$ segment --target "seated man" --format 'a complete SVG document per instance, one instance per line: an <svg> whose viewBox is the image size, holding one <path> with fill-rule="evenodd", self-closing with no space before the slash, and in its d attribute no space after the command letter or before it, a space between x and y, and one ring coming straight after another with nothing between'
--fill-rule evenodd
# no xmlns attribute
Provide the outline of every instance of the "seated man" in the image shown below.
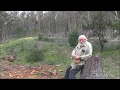
<svg viewBox="0 0 120 90"><path fill-rule="evenodd" d="M72 57L72 62L70 66L71 67L68 67L65 74L64 79L75 79L76 74L77 74L80 70L82 74L82 70L84 66L85 62L88 58L92 56L92 53L93 51L91 43L87 41L87 39L84 35L80 35L82 36L79 36L78 40L79 42L72 52L72 56L71 59Z"/></svg>

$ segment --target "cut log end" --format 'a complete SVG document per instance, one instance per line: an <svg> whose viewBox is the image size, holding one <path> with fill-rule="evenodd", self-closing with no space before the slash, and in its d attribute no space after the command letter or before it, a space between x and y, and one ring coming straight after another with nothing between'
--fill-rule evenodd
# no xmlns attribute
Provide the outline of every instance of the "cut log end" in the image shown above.
<svg viewBox="0 0 120 90"><path fill-rule="evenodd" d="M102 63L101 54L96 54L98 55L93 56L86 61L84 66L82 74L79 76L81 76L80 79L104 79L104 76L102 67Z"/></svg>

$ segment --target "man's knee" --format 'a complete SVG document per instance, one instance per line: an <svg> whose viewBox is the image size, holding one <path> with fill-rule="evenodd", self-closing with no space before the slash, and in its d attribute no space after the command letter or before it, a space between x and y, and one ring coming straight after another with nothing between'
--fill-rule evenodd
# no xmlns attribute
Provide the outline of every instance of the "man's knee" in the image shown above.
<svg viewBox="0 0 120 90"><path fill-rule="evenodd" d="M67 68L67 71L71 69L72 67L71 66Z"/></svg>
<svg viewBox="0 0 120 90"><path fill-rule="evenodd" d="M73 68L71 66L66 69L66 73L69 73L71 68Z"/></svg>
<svg viewBox="0 0 120 90"><path fill-rule="evenodd" d="M75 73L75 69L72 69L71 67L70 72L71 73Z"/></svg>

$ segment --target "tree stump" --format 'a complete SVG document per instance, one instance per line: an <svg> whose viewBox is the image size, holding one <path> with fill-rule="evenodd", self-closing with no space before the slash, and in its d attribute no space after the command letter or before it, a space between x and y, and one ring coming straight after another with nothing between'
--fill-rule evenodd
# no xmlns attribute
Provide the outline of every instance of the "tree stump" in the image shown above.
<svg viewBox="0 0 120 90"><path fill-rule="evenodd" d="M10 62L12 62L16 60L16 55L9 55L6 57L6 61L7 60Z"/></svg>
<svg viewBox="0 0 120 90"><path fill-rule="evenodd" d="M104 76L102 66L102 61L101 54L97 54L99 55L93 56L86 61L84 66L82 74L80 75L80 79L104 79Z"/></svg>

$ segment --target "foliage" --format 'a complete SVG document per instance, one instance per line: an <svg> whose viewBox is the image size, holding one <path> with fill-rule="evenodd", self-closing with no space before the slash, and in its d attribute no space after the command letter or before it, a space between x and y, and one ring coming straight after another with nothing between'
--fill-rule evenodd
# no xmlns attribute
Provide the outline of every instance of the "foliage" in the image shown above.
<svg viewBox="0 0 120 90"><path fill-rule="evenodd" d="M44 54L42 50L34 49L36 50L32 50L28 56L26 57L26 61L29 62L34 62L43 61L44 59Z"/></svg>
<svg viewBox="0 0 120 90"><path fill-rule="evenodd" d="M43 39L44 36L41 32L38 36L38 39L39 41Z"/></svg>
<svg viewBox="0 0 120 90"><path fill-rule="evenodd" d="M48 41L46 42L50 41L50 39L42 33L40 33L38 37L38 41Z"/></svg>
<svg viewBox="0 0 120 90"><path fill-rule="evenodd" d="M120 41L106 41L104 42L108 42L104 44L103 51L107 51L118 50L120 49ZM96 51L100 51L100 47L98 39L90 39L91 44L92 42L93 50Z"/></svg>
<svg viewBox="0 0 120 90"><path fill-rule="evenodd" d="M108 41L105 39L105 31L109 22L110 21L106 18L105 17L103 12L101 11L98 12L97 11L95 15L93 15L91 24L88 25L91 30L93 31L94 35L96 35L99 39L99 44L101 47L101 52L103 50L104 44L105 43Z"/></svg>
<svg viewBox="0 0 120 90"><path fill-rule="evenodd" d="M120 34L120 20L117 20L113 22L112 25L113 29L117 31L113 33L116 35L114 36L119 36Z"/></svg>
<svg viewBox="0 0 120 90"><path fill-rule="evenodd" d="M21 38L19 37L25 36L26 32L26 29L25 31L23 27L19 27L15 29L17 30L14 32L15 36Z"/></svg>
<svg viewBox="0 0 120 90"><path fill-rule="evenodd" d="M75 47L76 46L78 42L79 32L75 31L73 31L69 33L68 38L68 43L71 45L69 46Z"/></svg>

